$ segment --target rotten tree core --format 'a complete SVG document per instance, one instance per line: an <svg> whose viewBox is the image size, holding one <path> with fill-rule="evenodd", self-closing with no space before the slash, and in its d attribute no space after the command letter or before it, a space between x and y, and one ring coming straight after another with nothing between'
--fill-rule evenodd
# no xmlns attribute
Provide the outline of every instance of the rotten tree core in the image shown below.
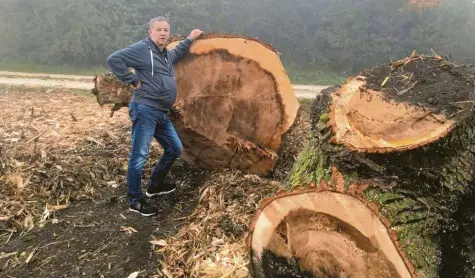
<svg viewBox="0 0 475 278"><path fill-rule="evenodd" d="M372 152L385 152L412 149L438 140L452 130L462 118L467 116L473 103L471 96L474 91L474 85L469 78L471 71L462 67L457 68L447 62L421 56L409 59L404 66L381 65L364 72L360 76L350 79L337 91L332 95L332 105L330 111L330 124L333 128L335 136L333 142L339 144L343 144L352 150Z"/></svg>
<svg viewBox="0 0 475 278"><path fill-rule="evenodd" d="M211 53L203 55L192 55L176 66L179 95L176 105L182 109L183 121L197 132L221 145L226 143L231 136L238 136L244 139L273 150L277 150L280 145L279 127L283 121L282 104L272 75L262 69L257 62L237 57L224 50L217 50Z"/></svg>
<svg viewBox="0 0 475 278"><path fill-rule="evenodd" d="M284 194L275 198L266 205L258 215L253 227L250 246L252 251L254 277L372 277L376 278L395 277L412 277L402 257L398 252L393 239L385 226L374 212L358 199L352 196L335 192L319 192L315 190L308 190L303 192Z"/></svg>

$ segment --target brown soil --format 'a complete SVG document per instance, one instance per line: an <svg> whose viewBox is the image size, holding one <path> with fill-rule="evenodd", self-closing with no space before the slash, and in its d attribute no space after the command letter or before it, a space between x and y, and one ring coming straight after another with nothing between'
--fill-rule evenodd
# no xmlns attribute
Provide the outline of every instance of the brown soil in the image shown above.
<svg viewBox="0 0 475 278"><path fill-rule="evenodd" d="M198 192L197 184L201 181L196 173L186 173L186 169L181 165L174 168L174 177L181 177L188 174L190 179L173 194L150 202L159 206L160 213L158 217L148 218L142 217L128 211L124 187L104 190L100 195L96 196L94 201L88 200L72 202L69 209L61 213L56 213L52 219L56 224L48 223L42 228L36 228L25 234L16 233L2 248L3 253L18 252L12 261L2 265L1 275L16 277L90 277L126 277L136 271L141 273L140 277L149 277L157 272L158 261L162 258L156 253L150 241L159 238L165 238L175 234L185 222L181 220L175 220L191 214L197 203L196 197ZM134 228L137 232L120 231L124 228ZM33 253L33 258L29 263L25 263L28 256Z"/></svg>
<svg viewBox="0 0 475 278"><path fill-rule="evenodd" d="M440 62L430 56L423 59L410 62L405 66L392 70L391 65L380 65L373 68L362 73L362 76L367 76L367 87L370 89L383 92L387 99L392 99L399 103L403 102L407 102L419 107L426 108L438 113L442 113L449 116L459 111L467 106L456 102L474 100L475 95L475 70L467 66L458 66L451 64L444 60ZM411 87L414 83L415 85L412 89L405 93L401 94L400 92ZM388 75L390 78L382 88L381 86Z"/></svg>

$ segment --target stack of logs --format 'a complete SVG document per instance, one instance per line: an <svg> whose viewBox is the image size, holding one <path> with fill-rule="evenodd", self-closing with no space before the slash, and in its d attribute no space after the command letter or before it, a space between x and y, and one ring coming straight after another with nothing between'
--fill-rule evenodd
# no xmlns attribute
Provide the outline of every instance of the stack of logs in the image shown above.
<svg viewBox="0 0 475 278"><path fill-rule="evenodd" d="M427 57L413 54L409 57L387 65L379 65L347 80L346 84L329 88L316 98L312 106L312 139L297 161L291 176L292 186L263 203L251 227L251 233L248 238L253 276L258 277L475 277L475 255L473 242L475 206L473 201L475 170L475 131L474 106L475 70L468 66L455 65L438 55Z"/></svg>

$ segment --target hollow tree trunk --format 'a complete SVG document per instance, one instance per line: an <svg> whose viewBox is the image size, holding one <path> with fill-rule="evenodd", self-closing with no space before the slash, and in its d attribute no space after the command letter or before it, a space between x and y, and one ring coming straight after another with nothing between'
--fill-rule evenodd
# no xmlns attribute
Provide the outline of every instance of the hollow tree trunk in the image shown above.
<svg viewBox="0 0 475 278"><path fill-rule="evenodd" d="M202 37L192 44L189 55L175 65L178 95L171 116L184 147L183 160L210 169L231 168L254 174L265 175L271 171L277 161L282 137L293 124L299 107L298 102L277 52L270 46L253 39L238 36L210 34ZM97 96L98 104L114 103L114 111L128 105L132 92L109 72L95 78L95 88L93 92ZM172 49L180 42L178 40L169 44L167 48Z"/></svg>
<svg viewBox="0 0 475 278"><path fill-rule="evenodd" d="M459 225L453 215L459 208L459 201L472 195L475 170L475 127L472 96L474 89L474 71L469 67L452 65L439 56L429 57L413 56L389 65L380 65L347 80L345 84L327 89L316 98L312 106L312 130L314 137L295 163L290 179L291 187L264 203L254 221L248 241L250 247L254 277L438 277L444 256L441 252L441 243L445 233ZM475 266L474 254L466 254L464 263ZM302 184L305 189L294 189Z"/></svg>

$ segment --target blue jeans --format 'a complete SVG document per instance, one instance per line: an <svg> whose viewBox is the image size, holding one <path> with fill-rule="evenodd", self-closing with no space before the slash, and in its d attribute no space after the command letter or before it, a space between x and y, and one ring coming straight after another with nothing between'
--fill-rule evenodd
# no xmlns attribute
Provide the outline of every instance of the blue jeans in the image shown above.
<svg viewBox="0 0 475 278"><path fill-rule="evenodd" d="M183 150L182 144L171 121L166 113L156 108L149 106L132 102L129 106L129 115L132 122L132 144L130 157L128 165L127 179L128 191L128 200L129 204L136 202L142 197L141 181L143 168L148 158L152 137L156 139L165 150L159 161L156 165L152 175L149 185L160 186L163 182L174 162L181 154Z"/></svg>

